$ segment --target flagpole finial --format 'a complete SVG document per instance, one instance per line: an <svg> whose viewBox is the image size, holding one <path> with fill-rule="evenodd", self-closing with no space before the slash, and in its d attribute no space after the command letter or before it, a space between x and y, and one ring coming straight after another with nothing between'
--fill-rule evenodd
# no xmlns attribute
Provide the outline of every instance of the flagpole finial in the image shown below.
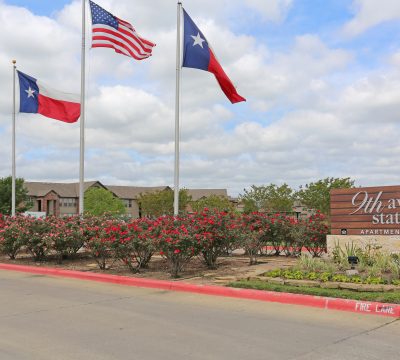
<svg viewBox="0 0 400 360"><path fill-rule="evenodd" d="M13 62L12 63L15 65L17 61L15 59L11 61Z"/></svg>

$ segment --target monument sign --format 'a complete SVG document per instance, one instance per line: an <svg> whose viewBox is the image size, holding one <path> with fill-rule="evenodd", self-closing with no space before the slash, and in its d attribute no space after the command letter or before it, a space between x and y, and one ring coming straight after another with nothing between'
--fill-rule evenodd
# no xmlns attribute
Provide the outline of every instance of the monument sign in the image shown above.
<svg viewBox="0 0 400 360"><path fill-rule="evenodd" d="M345 189L337 189L331 190L331 213L332 235L400 235L400 186L386 186L384 187L372 187Z"/></svg>

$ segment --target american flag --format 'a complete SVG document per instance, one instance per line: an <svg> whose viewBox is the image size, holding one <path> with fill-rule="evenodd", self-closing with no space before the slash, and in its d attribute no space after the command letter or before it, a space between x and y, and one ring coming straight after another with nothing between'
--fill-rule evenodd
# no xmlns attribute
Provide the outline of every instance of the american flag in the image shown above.
<svg viewBox="0 0 400 360"><path fill-rule="evenodd" d="M90 4L92 19L92 48L101 47L111 48L115 50L115 52L129 56L139 60L145 59L151 56L152 50L155 44L139 36L131 24L116 17L101 7L90 0Z"/></svg>

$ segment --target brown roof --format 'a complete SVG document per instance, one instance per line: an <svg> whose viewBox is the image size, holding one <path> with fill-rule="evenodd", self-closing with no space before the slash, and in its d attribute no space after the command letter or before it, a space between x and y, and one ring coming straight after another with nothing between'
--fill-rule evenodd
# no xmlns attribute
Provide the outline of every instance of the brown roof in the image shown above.
<svg viewBox="0 0 400 360"><path fill-rule="evenodd" d="M186 189L188 190L188 194L192 196L192 200L194 201L214 195L223 197L228 198L227 190L225 189Z"/></svg>
<svg viewBox="0 0 400 360"><path fill-rule="evenodd" d="M28 195L31 196L43 197L51 191L57 193L60 197L77 198L79 197L79 183L59 183L37 182L26 182L24 183L28 191ZM112 192L116 196L122 199L135 199L142 193L157 191L162 191L170 188L168 186L148 187L122 186L104 185L97 181L84 182L84 191L95 185L100 186Z"/></svg>
<svg viewBox="0 0 400 360"><path fill-rule="evenodd" d="M149 187L122 186L106 185L106 188L113 192L116 196L122 199L136 199L140 194L171 189L167 186Z"/></svg>
<svg viewBox="0 0 400 360"><path fill-rule="evenodd" d="M28 195L31 196L43 197L51 191L57 193L60 197L77 198L79 197L79 183L60 183L38 182L25 182L25 185L28 190ZM104 185L97 181L84 182L84 190L86 191L89 187L98 186L108 189L116 196L122 199L135 199L142 193L167 190L167 189L172 190L169 186L144 187L128 186ZM228 198L227 189L187 189L189 195L191 195L194 201L213 195L220 196Z"/></svg>
<svg viewBox="0 0 400 360"><path fill-rule="evenodd" d="M55 192L61 197L77 197L76 184L74 183L53 183L31 182L25 182L24 184L28 191L28 195L32 196L36 196L43 197L51 191Z"/></svg>
<svg viewBox="0 0 400 360"><path fill-rule="evenodd" d="M49 193L50 191L54 191L56 193L61 197L75 198L79 197L79 183L59 183L37 182L23 182L28 191L28 196L35 196L42 197ZM100 185L100 186L104 187L100 182L96 181L84 182L84 189L85 191L90 187L96 184Z"/></svg>

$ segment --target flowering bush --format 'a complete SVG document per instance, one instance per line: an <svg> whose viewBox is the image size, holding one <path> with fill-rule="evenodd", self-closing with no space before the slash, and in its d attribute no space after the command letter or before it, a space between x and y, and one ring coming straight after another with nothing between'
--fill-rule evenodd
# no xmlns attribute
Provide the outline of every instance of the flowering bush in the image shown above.
<svg viewBox="0 0 400 360"><path fill-rule="evenodd" d="M191 258L199 253L201 245L201 239L193 235L194 218L192 216L180 217L166 216L158 219L157 224L161 229L158 237L156 243L161 255L166 258L169 264L169 269L172 277L178 277L185 264L187 264Z"/></svg>
<svg viewBox="0 0 400 360"><path fill-rule="evenodd" d="M292 229L298 226L299 220L286 216L285 215L283 221L282 219L281 229L282 249L286 256L300 256L302 251L303 246L300 241L299 243L293 235Z"/></svg>
<svg viewBox="0 0 400 360"><path fill-rule="evenodd" d="M217 267L216 263L218 258L229 249L234 249L236 240L235 231L236 217L232 214L225 212L220 212L216 210L210 211L206 208L201 212L193 215L193 227L194 235L201 249L201 253L206 264L210 269L214 269Z"/></svg>
<svg viewBox="0 0 400 360"><path fill-rule="evenodd" d="M36 219L31 217L22 217L21 219L22 225L24 229L20 234L21 240L26 248L33 256L36 261L43 261L51 250L52 240L52 226L51 222L45 220L40 218Z"/></svg>
<svg viewBox="0 0 400 360"><path fill-rule="evenodd" d="M310 254L315 257L320 256L327 251L326 236L330 230L326 224L325 216L319 212L311 216L306 220L304 220L305 224L305 243L304 245Z"/></svg>
<svg viewBox="0 0 400 360"><path fill-rule="evenodd" d="M125 242L124 251L119 251L123 256L123 261L131 263L133 258L138 266L131 270L138 271L142 268L146 268L150 260L156 249L156 240L161 230L157 221L154 221L147 218L134 219L128 226L129 241Z"/></svg>
<svg viewBox="0 0 400 360"><path fill-rule="evenodd" d="M292 233L292 228L297 225L297 221L294 219L283 214L278 213L271 216L268 216L267 221L269 228L266 233L266 243L272 245L275 255L279 255L283 251L286 256L293 255L299 255L301 251L301 245L299 249L299 245Z"/></svg>
<svg viewBox="0 0 400 360"><path fill-rule="evenodd" d="M24 226L26 219L20 216L6 218L2 216L0 226L0 252L6 254L11 259L15 259L17 255L20 251L24 244L24 233L27 232L27 228Z"/></svg>
<svg viewBox="0 0 400 360"><path fill-rule="evenodd" d="M287 255L299 255L304 248L314 256L320 256L326 249L326 235L328 231L323 215L318 213L305 220L298 221L281 214L268 215L256 212L251 214L236 215L222 211L205 209L201 212L177 217L167 216L156 219L118 219L109 215L99 216L86 216L83 220L79 217L36 219L22 216L10 217L0 217L0 251L13 259L17 256L21 249L26 248L36 260L44 260L49 253L56 254L59 261L66 257L72 256L82 249L92 256L102 270L110 268L116 260L122 261L131 271L136 272L146 267L154 253L158 252L168 261L170 274L176 278L187 263L195 256L200 255L209 268L216 268L218 258L229 250L240 248L244 249L249 257L251 265L256 263L261 250L271 244L277 256L283 251Z"/></svg>
<svg viewBox="0 0 400 360"><path fill-rule="evenodd" d="M134 273L138 272L141 268L145 268L150 260L155 250L155 245L154 243L159 230L155 222L146 218L132 220L130 223L120 223L120 225L111 229L117 242L115 246L115 256L119 259Z"/></svg>
<svg viewBox="0 0 400 360"><path fill-rule="evenodd" d="M109 219L106 217L99 217L97 219L93 217L90 226L87 230L87 237L86 248L94 259L101 270L105 270L111 268L116 259L116 247L118 246L118 242L121 238L121 227L117 219Z"/></svg>
<svg viewBox="0 0 400 360"><path fill-rule="evenodd" d="M84 232L86 226L85 221L78 216L72 216L74 217L62 218L50 217L46 219L51 225L52 232L48 235L52 242L52 249L56 252L59 263L63 259L75 255L83 246L85 242Z"/></svg>
<svg viewBox="0 0 400 360"><path fill-rule="evenodd" d="M267 216L261 213L254 212L248 215L242 215L242 217L238 218L235 228L235 235L238 240L240 245L244 248L248 256L250 261L250 265L254 265L257 264L257 259L260 253L262 248L265 244L266 237L270 230L270 227Z"/></svg>

